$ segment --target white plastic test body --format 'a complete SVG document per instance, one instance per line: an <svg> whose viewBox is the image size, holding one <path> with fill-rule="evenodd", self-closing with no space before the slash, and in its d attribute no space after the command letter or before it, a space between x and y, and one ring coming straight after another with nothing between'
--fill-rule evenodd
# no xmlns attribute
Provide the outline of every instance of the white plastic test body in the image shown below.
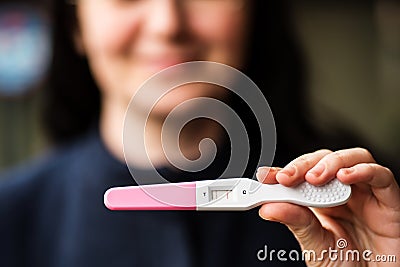
<svg viewBox="0 0 400 267"><path fill-rule="evenodd" d="M198 186L196 193L197 210L247 210L268 202L287 202L310 207L328 207L337 206L346 203L351 194L351 187L343 184L336 179L325 185L317 187L305 182L296 187L286 187L279 184L267 185L251 179L223 179L208 186L202 186L203 183L207 185L207 182L197 182Z"/></svg>
<svg viewBox="0 0 400 267"><path fill-rule="evenodd" d="M232 178L228 179L224 179L200 181L187 183L174 183L138 186L118 187L109 189L104 196L104 202L107 207L112 210L196 210L200 211L215 210L248 210L264 203L273 202L287 202L305 206L322 208L341 205L347 202L351 195L351 186L341 183L338 179L334 179L328 183L322 186L314 186L306 182L294 187L286 187L279 184L263 184L255 180L244 178Z"/></svg>

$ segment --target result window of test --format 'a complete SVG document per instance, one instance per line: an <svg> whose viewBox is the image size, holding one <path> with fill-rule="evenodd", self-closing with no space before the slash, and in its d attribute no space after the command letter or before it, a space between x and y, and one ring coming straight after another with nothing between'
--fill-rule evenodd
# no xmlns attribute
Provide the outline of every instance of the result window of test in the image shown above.
<svg viewBox="0 0 400 267"><path fill-rule="evenodd" d="M211 194L212 200L220 199L222 198L226 199L230 199L232 191L233 190L211 190Z"/></svg>

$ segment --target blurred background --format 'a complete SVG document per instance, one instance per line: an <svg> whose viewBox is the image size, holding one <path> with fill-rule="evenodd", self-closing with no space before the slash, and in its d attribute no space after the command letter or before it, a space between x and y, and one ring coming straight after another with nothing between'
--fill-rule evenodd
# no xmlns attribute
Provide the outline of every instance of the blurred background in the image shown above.
<svg viewBox="0 0 400 267"><path fill-rule="evenodd" d="M305 56L308 70L308 83L315 123L322 131L329 131L337 122L366 140L370 147L380 151L393 158L400 152L400 106L397 102L400 98L400 1L378 0L349 0L345 1L323 0L291 0L296 31ZM39 118L42 95L42 89L51 57L51 23L47 16L48 7L44 4L34 4L28 0L18 2L2 0L0 4L0 171L24 162L43 152L49 146L44 137Z"/></svg>

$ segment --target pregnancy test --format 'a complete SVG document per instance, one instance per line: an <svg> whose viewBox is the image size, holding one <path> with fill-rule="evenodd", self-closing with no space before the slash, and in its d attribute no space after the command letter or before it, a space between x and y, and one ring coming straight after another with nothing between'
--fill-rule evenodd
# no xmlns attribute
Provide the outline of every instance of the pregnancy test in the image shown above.
<svg viewBox="0 0 400 267"><path fill-rule="evenodd" d="M278 184L263 184L255 180L244 178L231 178L229 179L224 179L179 183L172 183L137 186L117 187L107 190L104 196L104 200L105 206L111 210L196 210L200 211L215 210L248 210L265 203L272 202L288 202L304 206L321 208L341 205L347 202L351 195L351 187L342 183L337 179L333 179L328 183L322 186L315 186L305 182L295 187L288 187Z"/></svg>

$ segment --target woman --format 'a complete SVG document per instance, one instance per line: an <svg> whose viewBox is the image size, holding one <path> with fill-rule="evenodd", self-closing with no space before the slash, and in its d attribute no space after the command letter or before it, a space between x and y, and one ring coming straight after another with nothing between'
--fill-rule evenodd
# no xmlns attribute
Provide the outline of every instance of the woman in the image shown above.
<svg viewBox="0 0 400 267"><path fill-rule="evenodd" d="M322 147L336 148L333 142L319 137L308 124L297 54L286 26L281 1L267 1L249 2L237 0L168 0L110 1L84 0L70 6L59 1L55 5L55 54L51 76L52 84L48 96L47 124L54 141L59 144L58 149L27 170L13 172L1 188L2 261L5 266L240 266L266 265L265 259L274 266L287 265L304 265L301 261L285 261L276 257L261 258L259 251L267 246L271 249L299 250L297 242L284 225L260 221L255 210L237 213L145 212L110 212L102 204L103 193L111 186L132 185L132 179L123 160L123 144L121 136L125 111L131 97L143 81L163 68L186 61L201 60L220 62L243 70L263 89L273 111L277 126L278 144L274 164L281 167L297 156ZM336 176L346 183L353 184L354 194L348 205L337 208L311 211L291 204L279 203L264 205L260 210L261 218L286 223L303 248L319 252L330 247L334 248L336 239L344 238L350 243L349 247L361 250L370 248L375 253L396 254L400 243L399 214L400 198L399 189L390 171L374 163L372 156L364 149L348 149L335 152L322 150L299 157L282 169L264 167L258 170L257 177L265 183L280 183L289 186L299 183L305 179L314 184L322 184ZM196 158L198 141L205 136L214 137L222 149L212 166L199 173L189 173L171 168L163 155L159 139L162 120L171 109L181 101L202 96L220 98L225 97L206 85L180 88L174 95L165 97L148 121L150 127L146 134L146 144L150 149L149 157L160 173L170 181L181 181L217 177L226 164L226 149L218 127L208 121L201 120L182 133L183 152L190 157ZM147 155L134 154L131 166L146 175L147 170L141 159ZM376 214L389 226L381 230L374 219ZM246 173L251 176L256 167L252 159ZM309 265L325 263L309 260ZM134 115L142 116L139 106Z"/></svg>

